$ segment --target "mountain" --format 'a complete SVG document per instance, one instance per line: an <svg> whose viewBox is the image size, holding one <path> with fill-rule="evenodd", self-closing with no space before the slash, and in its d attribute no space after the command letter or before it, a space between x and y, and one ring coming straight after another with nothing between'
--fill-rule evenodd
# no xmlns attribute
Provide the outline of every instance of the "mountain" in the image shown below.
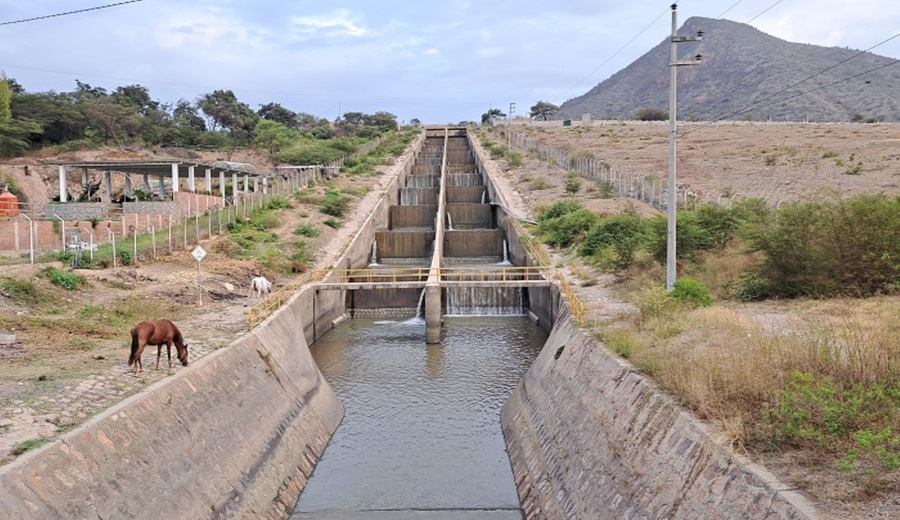
<svg viewBox="0 0 900 520"><path fill-rule="evenodd" d="M850 59L860 52L849 48L826 47L788 42L768 35L748 25L720 19L692 17L685 22L677 34L691 37L703 30L703 41L677 44L680 61L702 53L703 60L700 66L678 67L678 119L716 120L843 121L875 119L879 121L900 122L900 61L866 52ZM591 113L594 119L615 118L631 119L638 110L648 107L668 111L670 42L668 37L663 42L583 95L563 103L554 119L580 119L584 113ZM778 92L815 74L815 77L774 96Z"/></svg>

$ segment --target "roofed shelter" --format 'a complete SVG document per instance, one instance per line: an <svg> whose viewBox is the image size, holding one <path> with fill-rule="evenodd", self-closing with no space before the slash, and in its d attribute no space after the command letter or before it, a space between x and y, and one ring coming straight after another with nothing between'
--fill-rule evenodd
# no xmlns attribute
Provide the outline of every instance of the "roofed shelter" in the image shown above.
<svg viewBox="0 0 900 520"><path fill-rule="evenodd" d="M150 180L151 176L157 178L156 195L165 201L170 191L173 195L180 190L182 178L187 180L187 191L197 192L197 173L203 171L206 191L212 192L214 176L218 181L218 187L224 206L227 202L226 177L230 175L232 179L232 197L237 197L239 190L238 178L242 177L245 191L249 191L249 179L254 177L254 186L258 187L259 177L264 178L263 187L266 187L265 176L256 171L253 165L241 163L219 162L211 165L193 162L177 161L97 161L99 162L49 163L58 166L60 189L59 194L60 202L68 202L67 183L67 174L70 169L80 169L82 186L88 184L88 170L98 170L104 172L103 187L101 196L105 202L111 202L111 173L121 173L125 175L125 197L133 197L133 175L139 175L143 177L142 190L148 193L153 193ZM167 178L170 189L166 190Z"/></svg>

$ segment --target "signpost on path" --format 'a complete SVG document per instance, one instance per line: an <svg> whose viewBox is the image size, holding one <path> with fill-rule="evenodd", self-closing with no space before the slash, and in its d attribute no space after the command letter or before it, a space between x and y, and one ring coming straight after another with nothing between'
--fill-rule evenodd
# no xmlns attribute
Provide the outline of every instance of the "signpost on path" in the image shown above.
<svg viewBox="0 0 900 520"><path fill-rule="evenodd" d="M192 256L197 260L198 264L198 281L199 301L199 305L203 306L202 305L202 282L201 263L207 254L206 250L200 245L197 245L191 252Z"/></svg>

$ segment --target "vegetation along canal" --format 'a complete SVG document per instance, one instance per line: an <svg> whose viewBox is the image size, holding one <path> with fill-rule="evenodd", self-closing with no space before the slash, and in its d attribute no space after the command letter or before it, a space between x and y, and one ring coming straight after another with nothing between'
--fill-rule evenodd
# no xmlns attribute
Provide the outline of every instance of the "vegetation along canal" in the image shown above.
<svg viewBox="0 0 900 520"><path fill-rule="evenodd" d="M545 342L547 334L523 316L446 318L443 343L426 346L424 321L417 318L405 321L352 320L323 336L310 348L317 364L346 407L346 414L294 510L292 519L349 518L431 518L521 519L520 508L500 426L500 409Z"/></svg>

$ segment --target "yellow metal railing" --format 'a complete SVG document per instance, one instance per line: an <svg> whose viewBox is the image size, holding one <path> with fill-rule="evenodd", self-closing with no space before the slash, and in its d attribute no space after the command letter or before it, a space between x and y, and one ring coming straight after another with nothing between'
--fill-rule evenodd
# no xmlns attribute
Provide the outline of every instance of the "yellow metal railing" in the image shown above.
<svg viewBox="0 0 900 520"><path fill-rule="evenodd" d="M567 279L561 272L554 270L554 277L559 284L561 292L568 303L574 320L577 326L583 327L585 323L585 305L578 297L569 283ZM520 242L534 261L545 265L549 263L549 254L528 232L520 222L513 220L513 225L520 238Z"/></svg>
<svg viewBox="0 0 900 520"><path fill-rule="evenodd" d="M431 270L427 267L399 267L397 268L370 268L348 269L322 269L311 271L311 280L318 283L344 284L355 283L389 283L412 282L426 282Z"/></svg>
<svg viewBox="0 0 900 520"><path fill-rule="evenodd" d="M276 290L263 300L255 305L248 308L248 329L251 330L257 325L262 322L283 305L286 301L303 287L311 282L311 273L305 273Z"/></svg>
<svg viewBox="0 0 900 520"><path fill-rule="evenodd" d="M462 266L442 267L438 269L438 275L441 281L452 282L487 282L520 281L534 281L549 280L548 274L548 268L541 266L487 266Z"/></svg>
<svg viewBox="0 0 900 520"><path fill-rule="evenodd" d="M556 278L559 282L561 291L569 305L572 316L577 326L583 327L585 323L585 306L575 293L565 276L561 272L557 271L556 274Z"/></svg>

